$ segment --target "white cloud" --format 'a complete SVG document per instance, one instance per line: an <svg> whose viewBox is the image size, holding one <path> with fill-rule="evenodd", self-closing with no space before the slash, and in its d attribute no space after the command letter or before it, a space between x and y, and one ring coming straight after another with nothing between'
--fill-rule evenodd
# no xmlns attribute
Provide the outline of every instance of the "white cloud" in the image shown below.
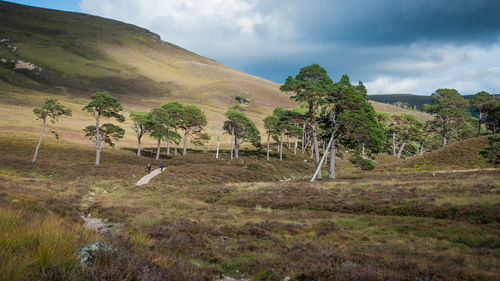
<svg viewBox="0 0 500 281"><path fill-rule="evenodd" d="M428 95L439 88L454 88L463 94L473 94L482 90L490 92L494 89L500 89L500 67L492 67L492 65L500 65L500 43L486 48L474 46L465 46L459 47L455 46L415 45L409 48L407 53L399 53L397 57L375 65L374 72L383 73L366 83L369 94L417 93L416 94Z"/></svg>
<svg viewBox="0 0 500 281"><path fill-rule="evenodd" d="M215 59L224 59L243 56L271 56L285 52L293 52L295 45L285 43L295 36L292 25L286 16L287 9L274 10L268 11L259 0L82 0L79 4L82 11L135 24L149 29L161 35L162 39Z"/></svg>

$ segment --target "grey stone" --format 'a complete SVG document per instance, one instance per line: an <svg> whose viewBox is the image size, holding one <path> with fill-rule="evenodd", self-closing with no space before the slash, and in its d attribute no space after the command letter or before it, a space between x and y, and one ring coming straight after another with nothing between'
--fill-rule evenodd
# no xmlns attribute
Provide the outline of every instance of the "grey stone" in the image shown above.
<svg viewBox="0 0 500 281"><path fill-rule="evenodd" d="M102 252L112 252L113 248L108 244L104 242L98 241L94 242L91 242L82 247L77 253L77 257L79 264L83 267L88 266L92 266L94 263L96 256L97 252L101 251Z"/></svg>

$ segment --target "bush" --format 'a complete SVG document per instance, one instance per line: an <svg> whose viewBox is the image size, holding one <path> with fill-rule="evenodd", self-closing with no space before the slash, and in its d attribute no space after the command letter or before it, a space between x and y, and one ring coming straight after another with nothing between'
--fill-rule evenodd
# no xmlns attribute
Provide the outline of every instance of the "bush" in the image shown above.
<svg viewBox="0 0 500 281"><path fill-rule="evenodd" d="M363 158L362 156L357 153L355 154L353 154L350 159L352 163L357 165L363 170L374 170L375 166L375 165L374 161L367 159Z"/></svg>

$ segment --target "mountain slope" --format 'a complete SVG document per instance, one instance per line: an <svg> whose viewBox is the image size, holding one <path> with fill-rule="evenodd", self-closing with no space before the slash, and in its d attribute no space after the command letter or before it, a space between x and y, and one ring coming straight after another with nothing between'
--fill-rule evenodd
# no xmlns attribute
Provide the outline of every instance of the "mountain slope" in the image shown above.
<svg viewBox="0 0 500 281"><path fill-rule="evenodd" d="M146 110L172 99L200 106L207 114L209 132L214 127L221 126L225 111L234 104L236 95L243 95L251 100L246 113L262 128L262 118L278 106L289 108L298 105L290 99L290 95L279 91L279 84L241 72L162 40L159 36L143 28L117 21L89 15L37 8L0 1L0 104L3 109L0 113L0 129L8 131L23 131L37 133L39 125L30 111L49 97L57 98L74 111L73 117L58 123L56 127L65 128L62 136L75 140L88 142L81 135L81 128L92 123L92 118L80 111L92 92L106 90L118 97L125 107L126 116L130 110ZM125 141L134 142L132 131ZM375 109L387 107L374 102ZM394 105L384 111L399 110Z"/></svg>
<svg viewBox="0 0 500 281"><path fill-rule="evenodd" d="M35 75L33 71L26 73L18 69L17 73L12 73L10 63L3 63L2 72L3 82L10 82L15 86L46 89L55 86L61 86L71 89L73 94L86 93L99 90L107 90L117 94L168 97L190 99L197 97L202 103L230 105L234 102L233 98L240 91L247 91L256 104L276 106L290 103L287 96L278 91L278 84L245 74L161 40L159 36L142 28L116 21L88 15L29 7L0 1L0 31L2 43L0 49L0 56L6 60L20 60L31 63L41 68L40 74ZM271 92L276 98L260 103ZM215 100L202 97L205 94L216 96ZM28 82L23 75L34 80Z"/></svg>

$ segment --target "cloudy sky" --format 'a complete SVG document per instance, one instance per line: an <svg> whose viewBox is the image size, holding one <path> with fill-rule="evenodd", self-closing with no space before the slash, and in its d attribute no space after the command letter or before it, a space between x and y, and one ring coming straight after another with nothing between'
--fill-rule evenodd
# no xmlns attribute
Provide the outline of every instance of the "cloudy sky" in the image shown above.
<svg viewBox="0 0 500 281"><path fill-rule="evenodd" d="M43 7L88 13L131 23L144 27L160 35L164 41L168 41L237 69L281 83L290 75L295 76L301 67L315 63L321 64L335 81L343 74L348 74L353 81L362 80L367 86L369 94L398 93L412 93L422 95L429 95L438 88L456 88L461 94L473 94L482 90L500 93L500 0L363 0L348 1L336 0L101 0L29 0L14 2Z"/></svg>

